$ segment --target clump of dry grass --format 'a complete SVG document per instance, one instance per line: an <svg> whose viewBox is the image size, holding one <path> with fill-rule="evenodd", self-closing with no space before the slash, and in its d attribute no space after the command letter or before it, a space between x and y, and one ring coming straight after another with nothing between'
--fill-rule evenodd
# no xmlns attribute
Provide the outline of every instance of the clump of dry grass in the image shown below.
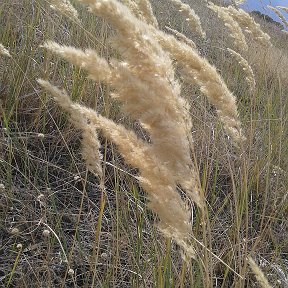
<svg viewBox="0 0 288 288"><path fill-rule="evenodd" d="M246 59L240 54L233 50L229 48L226 49L230 52L230 54L234 56L238 62L242 67L243 70L246 75L246 78L245 78L250 88L251 93L252 92L255 90L256 84L254 73L251 67Z"/></svg>
<svg viewBox="0 0 288 288"><path fill-rule="evenodd" d="M206 33L204 32L202 28L200 19L198 15L195 12L188 4L184 4L181 0L171 0L171 1L179 11L185 18L187 22L192 30L193 32L194 30L203 38L207 37L206 36Z"/></svg>
<svg viewBox="0 0 288 288"><path fill-rule="evenodd" d="M0 43L0 55L2 55L8 57L12 57L9 52L9 50L4 47L3 44Z"/></svg>
<svg viewBox="0 0 288 288"><path fill-rule="evenodd" d="M248 46L244 35L242 32L242 30L237 21L235 21L231 15L225 10L221 7L216 5L211 2L209 2L208 7L209 8L218 14L218 17L224 22L226 27L230 30L230 35L234 40L235 46L241 50L244 51L248 50Z"/></svg>
<svg viewBox="0 0 288 288"><path fill-rule="evenodd" d="M172 237L183 250L186 256L190 258L195 256L193 248L190 244L190 236L192 232L190 221L190 211L178 193L177 188L183 188L186 197L191 199L203 210L205 206L204 197L196 170L191 156L192 142L191 132L192 122L189 112L188 102L181 97L181 87L175 78L172 57L185 67L187 73L201 86L201 90L207 95L211 103L215 105L226 129L236 142L243 141L235 98L216 71L206 60L201 58L193 48L158 30L152 22L147 20L153 18L145 16L146 21L153 25L148 25L135 17L128 8L115 0L105 1L81 0L89 5L90 11L110 22L119 33L114 39L114 47L121 52L123 61L112 59L109 63L94 51L90 50L83 51L72 47L62 46L52 42L45 43L44 47L56 53L72 63L86 70L90 79L103 81L117 90L111 95L124 104L124 111L134 119L139 121L141 125L150 135L151 143L140 140L133 131L129 130L98 114L94 111L72 102L66 92L60 90L43 80L39 80L40 84L53 95L60 106L71 114L73 123L84 131L86 138L85 147L92 145L91 149L83 149L87 163L91 151L99 149L99 141L92 142L91 137L98 137L92 129L100 129L105 136L116 144L120 152L129 164L139 169L139 182L147 193L150 201L149 206L160 218L158 225L161 231L168 237ZM100 170L97 163L95 171ZM90 162L99 161L99 157ZM87 124L88 128L82 127Z"/></svg>
<svg viewBox="0 0 288 288"><path fill-rule="evenodd" d="M135 133L114 122L99 115L95 112L80 105L72 103L67 94L40 79L39 83L46 89L53 94L60 106L72 115L74 123L78 119L78 127L85 125L85 121L89 121L94 128L100 129L105 136L116 144L120 152L129 164L139 169L140 174L138 178L141 185L148 194L150 202L149 206L160 218L159 227L164 234L174 239L183 249L189 258L194 257L193 249L189 243L189 236L192 232L190 222L190 212L185 203L177 192L177 186L184 188L186 192L186 196L196 202L200 208L204 209L204 200L199 182L191 156L191 133L192 121L190 117L188 104L180 95L180 86L174 75L174 69L170 57L162 48L149 30L149 26L133 16L127 8L117 1L96 1L84 0L89 5L90 11L108 20L117 29L118 34L114 41L114 46L122 53L123 61L113 60L109 63L90 50L84 52L78 49L62 46L48 41L44 46L74 64L88 71L90 78L101 80L112 86L117 90L112 95L124 104L124 111L133 118L138 120L144 129L150 134L151 144L138 139ZM98 146L92 148L98 150Z"/></svg>

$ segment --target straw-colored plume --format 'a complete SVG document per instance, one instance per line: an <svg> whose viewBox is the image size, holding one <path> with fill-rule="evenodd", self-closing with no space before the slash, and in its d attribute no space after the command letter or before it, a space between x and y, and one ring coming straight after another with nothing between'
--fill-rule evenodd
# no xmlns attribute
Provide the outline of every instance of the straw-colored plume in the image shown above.
<svg viewBox="0 0 288 288"><path fill-rule="evenodd" d="M80 67L88 72L88 77L93 80L98 81L104 81L108 82L111 77L111 70L108 63L105 59L98 56L97 52L90 49L83 51L74 47L67 46L63 46L51 41L47 41L42 47L43 47L62 57L63 58L73 64Z"/></svg>
<svg viewBox="0 0 288 288"><path fill-rule="evenodd" d="M203 30L201 24L201 22L199 17L195 12L189 5L185 4L180 0L171 0L171 1L179 11L185 18L188 24L192 31L196 31L202 38L206 38L206 34Z"/></svg>
<svg viewBox="0 0 288 288"><path fill-rule="evenodd" d="M182 33L178 31L167 26L165 26L166 29L177 37L178 39L179 40L185 43L190 46L194 49L196 49L196 45L193 40L192 40L187 37Z"/></svg>
<svg viewBox="0 0 288 288"><path fill-rule="evenodd" d="M231 15L225 10L221 7L216 5L211 2L209 2L208 8L209 8L219 15L217 16L224 22L226 27L229 29L231 34L229 34L234 40L234 42L235 46L239 48L240 50L244 51L248 50L248 46L244 35L242 32L242 30L237 21L235 21Z"/></svg>
<svg viewBox="0 0 288 288"><path fill-rule="evenodd" d="M69 1L70 0L49 0L50 4L51 4L51 8L64 15L77 21L78 22L80 21L78 17L78 13L77 11Z"/></svg>
<svg viewBox="0 0 288 288"><path fill-rule="evenodd" d="M0 43L0 55L2 55L8 57L12 57L9 52L8 49L7 49L3 46L4 45Z"/></svg>
<svg viewBox="0 0 288 288"><path fill-rule="evenodd" d="M262 288L272 288L272 287L269 283L263 272L253 259L249 255L248 260L249 264L259 284Z"/></svg>
<svg viewBox="0 0 288 288"><path fill-rule="evenodd" d="M275 13L286 27L288 28L288 22L284 16L281 11L280 11L274 7L268 5L267 7L271 10L275 12Z"/></svg>
<svg viewBox="0 0 288 288"><path fill-rule="evenodd" d="M175 59L185 70L188 80L195 82L200 86L202 93L206 95L210 103L214 105L228 135L233 139L234 143L242 143L245 139L242 133L240 120L239 122L235 95L231 93L223 80L216 70L206 59L201 57L197 52L185 43L177 41L175 37L165 34L160 31L154 31L156 37L163 47L166 50L170 53L171 57Z"/></svg>
<svg viewBox="0 0 288 288"><path fill-rule="evenodd" d="M234 4L238 6L244 4L246 1L247 0L235 0L234 2L236 3Z"/></svg>
<svg viewBox="0 0 288 288"><path fill-rule="evenodd" d="M251 67L246 59L240 54L233 50L229 48L227 48L231 55L235 57L238 62L242 67L242 68L246 75L246 78L245 78L250 88L251 93L252 92L255 90L256 84L254 73Z"/></svg>
<svg viewBox="0 0 288 288"><path fill-rule="evenodd" d="M267 33L263 32L259 24L255 22L252 16L251 16L246 12L242 9L236 9L235 7L230 6L221 8L228 12L233 17L235 21L237 21L242 28L253 37L254 40L264 46L271 46L270 37Z"/></svg>
<svg viewBox="0 0 288 288"><path fill-rule="evenodd" d="M132 13L138 18L142 20L143 18L141 11L139 9L139 5L138 7L137 3L132 0L121 0L122 3L129 8Z"/></svg>
<svg viewBox="0 0 288 288"><path fill-rule="evenodd" d="M138 0L138 7L141 12L142 15L146 22L147 23L157 28L158 28L158 22L155 16L154 16L152 8L150 3L149 0Z"/></svg>
<svg viewBox="0 0 288 288"><path fill-rule="evenodd" d="M88 170L98 176L102 177L102 169L101 162L102 156L99 152L100 144L95 128L86 120L88 119L77 113L75 113L75 109L73 109L73 103L64 90L62 91L48 82L38 78L38 83L46 90L51 93L58 104L61 107L67 112L69 113L71 123L78 129L82 131L82 158L85 160Z"/></svg>
<svg viewBox="0 0 288 288"><path fill-rule="evenodd" d="M288 7L280 6L276 6L276 8L278 8L284 11L284 12L288 13Z"/></svg>

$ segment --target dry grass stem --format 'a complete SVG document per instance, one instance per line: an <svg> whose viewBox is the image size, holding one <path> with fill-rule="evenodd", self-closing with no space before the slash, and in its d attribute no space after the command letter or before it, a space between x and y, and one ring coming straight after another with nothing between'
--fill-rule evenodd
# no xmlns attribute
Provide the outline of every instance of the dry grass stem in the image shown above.
<svg viewBox="0 0 288 288"><path fill-rule="evenodd" d="M250 88L251 93L252 92L255 90L256 84L254 73L251 67L246 59L240 54L233 50L229 48L227 48L231 55L233 55L241 66L245 73L246 74L246 78L245 78Z"/></svg>
<svg viewBox="0 0 288 288"><path fill-rule="evenodd" d="M275 12L275 13L286 27L288 28L288 22L284 16L281 11L280 11L274 7L268 5L267 7L271 10Z"/></svg>
<svg viewBox="0 0 288 288"><path fill-rule="evenodd" d="M252 16L251 16L246 12L242 9L237 9L231 6L227 6L229 7L223 7L224 10L230 13L230 14L239 24L248 33L252 36L255 41L263 45L264 46L271 46L270 37L267 33L263 32L259 24L255 22L255 21Z"/></svg>
<svg viewBox="0 0 288 288"><path fill-rule="evenodd" d="M180 0L171 0L171 1L179 11L185 18L187 22L192 30L192 31L196 31L202 38L205 38L206 37L206 33L204 32L202 28L200 19L198 15L195 12L189 5L185 4Z"/></svg>
<svg viewBox="0 0 288 288"><path fill-rule="evenodd" d="M196 45L193 40L190 39L182 33L178 31L167 26L165 26L166 29L177 37L178 39L179 40L185 43L190 46L194 49L196 49Z"/></svg>
<svg viewBox="0 0 288 288"><path fill-rule="evenodd" d="M78 22L80 21L78 17L78 13L77 11L70 2L69 0L49 0L50 4L51 4L51 8L55 10L61 14L73 19L77 21Z"/></svg>
<svg viewBox="0 0 288 288"><path fill-rule="evenodd" d="M272 288L269 283L267 279L264 274L260 268L252 258L252 257L249 256L248 259L249 264L259 284L262 288Z"/></svg>
<svg viewBox="0 0 288 288"><path fill-rule="evenodd" d="M231 15L221 7L216 5L211 2L209 2L208 8L209 8L219 15L217 16L224 22L226 27L229 29L231 34L229 34L234 40L234 42L235 46L239 48L240 50L244 51L248 50L248 46L244 35L242 32L242 30L237 21L235 21Z"/></svg>
<svg viewBox="0 0 288 288"><path fill-rule="evenodd" d="M12 57L9 52L3 45L3 44L0 43L0 55L2 55L8 57Z"/></svg>

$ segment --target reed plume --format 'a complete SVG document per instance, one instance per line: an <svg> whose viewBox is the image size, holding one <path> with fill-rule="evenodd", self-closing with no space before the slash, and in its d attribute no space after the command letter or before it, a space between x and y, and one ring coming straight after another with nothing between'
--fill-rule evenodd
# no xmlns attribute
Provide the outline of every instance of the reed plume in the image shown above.
<svg viewBox="0 0 288 288"><path fill-rule="evenodd" d="M275 13L279 18L284 25L285 26L288 28L288 22L285 17L281 12L282 11L280 11L274 7L268 5L267 7L271 10L275 12ZM285 11L284 8L283 10Z"/></svg>
<svg viewBox="0 0 288 288"><path fill-rule="evenodd" d="M181 41L192 47L194 49L196 49L196 45L195 42L187 37L182 33L178 31L167 26L165 26L166 29L177 37L179 41Z"/></svg>
<svg viewBox="0 0 288 288"><path fill-rule="evenodd" d="M61 14L73 19L77 21L78 22L80 21L78 17L78 13L77 11L70 2L69 0L49 0L50 4L51 4L50 7L55 10Z"/></svg>
<svg viewBox="0 0 288 288"><path fill-rule="evenodd" d="M236 6L238 6L243 4L247 1L245 0L236 0L234 1Z"/></svg>
<svg viewBox="0 0 288 288"><path fill-rule="evenodd" d="M235 7L229 6L227 7L223 7L222 9L228 12L239 24L246 32L252 36L254 40L264 46L271 46L270 37L267 33L263 32L259 24L255 22L255 21L252 16L251 16L246 12L242 9L238 8L237 10Z"/></svg>
<svg viewBox="0 0 288 288"><path fill-rule="evenodd" d="M4 45L0 43L0 55L2 55L8 57L12 57L9 52L8 49L7 49L3 46Z"/></svg>
<svg viewBox="0 0 288 288"><path fill-rule="evenodd" d="M206 59L201 57L198 53L188 45L182 42L179 42L175 37L166 34L161 31L154 31L155 36L164 49L168 51L173 59L175 59L184 69L188 80L194 82L199 85L203 94L206 95L210 103L216 107L218 115L228 135L233 139L234 143L242 143L245 139L242 132L240 120L239 122L235 95L231 93L223 80L216 70Z"/></svg>
<svg viewBox="0 0 288 288"><path fill-rule="evenodd" d="M276 6L276 8L278 8L282 10L287 13L288 13L288 7L282 6Z"/></svg>
<svg viewBox="0 0 288 288"><path fill-rule="evenodd" d="M137 4L137 3L132 0L121 0L122 3L129 8L130 11L139 19L144 20L144 19L138 5Z"/></svg>
<svg viewBox="0 0 288 288"><path fill-rule="evenodd" d="M89 171L100 177L102 176L102 169L101 162L102 156L99 152L100 146L101 146L95 129L87 119L78 113L73 108L73 103L65 91L62 91L52 85L48 82L38 78L38 83L45 89L51 93L56 101L69 115L69 119L72 124L78 129L82 131L82 157L85 161L87 167Z"/></svg>
<svg viewBox="0 0 288 288"><path fill-rule="evenodd" d="M256 84L254 73L251 67L246 59L240 54L233 50L229 48L227 48L227 49L231 55L235 57L235 58L242 67L243 71L245 72L246 76L245 78L250 88L250 92L252 92L255 90Z"/></svg>
<svg viewBox="0 0 288 288"><path fill-rule="evenodd" d="M152 8L150 3L149 0L138 0L138 7L139 11L141 11L142 16L145 21L149 24L157 28L158 28L158 22L155 16L154 16Z"/></svg>
<svg viewBox="0 0 288 288"><path fill-rule="evenodd" d="M206 34L203 30L201 24L201 22L199 17L195 12L189 5L185 4L180 0L171 0L171 1L179 11L185 18L188 24L192 31L196 31L202 38L206 38Z"/></svg>
<svg viewBox="0 0 288 288"><path fill-rule="evenodd" d="M230 30L230 37L233 37L235 46L239 48L240 50L244 51L248 50L248 46L244 35L242 32L242 30L237 21L236 22L233 18L226 10L222 9L223 7L218 6L214 4L211 2L209 2L208 7L216 13L217 13L219 18L224 22L226 27Z"/></svg>
<svg viewBox="0 0 288 288"><path fill-rule="evenodd" d="M272 288L264 274L260 268L253 259L253 258L249 256L248 258L248 262L259 284L262 288Z"/></svg>

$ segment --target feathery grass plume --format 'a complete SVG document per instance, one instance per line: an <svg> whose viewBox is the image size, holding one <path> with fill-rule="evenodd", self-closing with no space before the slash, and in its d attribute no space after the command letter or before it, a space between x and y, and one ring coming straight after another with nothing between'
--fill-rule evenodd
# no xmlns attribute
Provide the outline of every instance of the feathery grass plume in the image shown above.
<svg viewBox="0 0 288 288"><path fill-rule="evenodd" d="M195 253L191 245L187 244L189 235L192 231L189 221L190 213L178 193L176 193L176 187L173 181L173 172L163 165L159 165L159 161L153 153L149 144L137 138L135 133L108 119L99 115L94 111L72 102L66 92L59 89L52 85L48 82L43 80L38 80L39 83L52 94L57 103L73 117L73 122L77 125L74 120L78 119L81 124L84 119L89 119L90 125L101 130L104 136L115 143L128 164L139 168L140 174L138 178L141 185L148 194L150 201L149 207L159 216L160 220L159 227L166 236L173 238L180 247L186 252L186 256L190 258L195 257ZM92 148L97 149L97 147Z"/></svg>
<svg viewBox="0 0 288 288"><path fill-rule="evenodd" d="M158 28L158 22L155 16L154 16L152 8L150 3L149 0L138 0L138 3L137 3L139 10L140 10L143 17L147 23L155 27L156 28Z"/></svg>
<svg viewBox="0 0 288 288"><path fill-rule="evenodd" d="M78 17L78 13L77 11L70 2L69 0L49 0L51 8L66 16L75 20L78 22L80 21Z"/></svg>
<svg viewBox="0 0 288 288"><path fill-rule="evenodd" d="M204 32L202 28L200 19L198 15L195 12L188 4L184 4L181 0L171 0L171 1L174 5L185 18L191 29L196 31L202 38L205 38L206 37L206 33Z"/></svg>
<svg viewBox="0 0 288 288"><path fill-rule="evenodd" d="M192 40L187 37L182 33L178 31L167 26L165 26L166 29L173 34L181 41L192 47L194 49L196 49L196 45L193 40Z"/></svg>
<svg viewBox="0 0 288 288"><path fill-rule="evenodd" d="M275 12L275 13L286 27L288 28L288 22L284 16L281 11L280 11L274 7L268 5L267 7L274 12Z"/></svg>
<svg viewBox="0 0 288 288"><path fill-rule="evenodd" d="M230 35L234 40L234 42L235 46L239 48L240 50L244 51L248 50L248 46L244 35L242 32L242 30L237 21L235 21L231 15L226 11L222 9L222 7L216 5L211 2L208 3L208 8L212 10L216 13L217 13L219 18L224 22L226 27L230 30L231 34Z"/></svg>
<svg viewBox="0 0 288 288"><path fill-rule="evenodd" d="M284 12L288 13L288 7L280 6L276 6L276 8L278 8L284 11Z"/></svg>
<svg viewBox="0 0 288 288"><path fill-rule="evenodd" d="M242 68L246 74L246 80L250 88L250 92L252 92L255 90L256 84L254 73L251 67L246 59L240 54L233 50L229 48L226 49L230 52L230 54L234 56L238 62L242 67Z"/></svg>
<svg viewBox="0 0 288 288"><path fill-rule="evenodd" d="M110 69L109 65L105 59L98 56L97 52L91 49L84 50L85 52L80 49L76 49L75 47L65 46L60 45L52 41L48 41L41 47L43 47L60 56L71 63L87 71L88 73L88 78L89 78L95 81L104 81L108 82L112 75L111 69Z"/></svg>
<svg viewBox="0 0 288 288"><path fill-rule="evenodd" d="M206 59L201 57L196 51L186 44L177 40L174 36L168 35L160 31L154 31L154 34L165 50L167 50L176 61L185 68L186 75L188 75L190 80L198 84L203 94L207 96L209 102L215 106L219 117L222 122L227 133L233 140L235 144L243 142L245 138L242 133L240 120L239 122L235 95L231 93L223 80L216 70Z"/></svg>
<svg viewBox="0 0 288 288"><path fill-rule="evenodd" d="M48 82L38 78L38 83L46 90L50 92L54 97L57 102L65 111L69 113L70 117L69 119L72 124L78 129L82 131L82 157L86 164L89 171L100 177L102 176L101 156L102 156L99 152L100 144L95 128L88 122L86 118L82 117L79 113L74 113L73 107L73 103L65 91L60 90Z"/></svg>
<svg viewBox="0 0 288 288"><path fill-rule="evenodd" d="M269 283L267 279L264 274L260 268L252 258L253 257L249 256L248 259L249 264L259 284L262 288L272 288Z"/></svg>
<svg viewBox="0 0 288 288"><path fill-rule="evenodd" d="M12 57L9 52L3 45L3 44L0 43L0 55L2 55L8 57Z"/></svg>
<svg viewBox="0 0 288 288"><path fill-rule="evenodd" d="M236 3L234 4L238 6L244 4L246 1L247 0L235 0L234 2Z"/></svg>
<svg viewBox="0 0 288 288"><path fill-rule="evenodd" d="M141 11L139 10L139 6L132 0L121 0L122 3L127 6L130 10L137 18L142 19L143 17Z"/></svg>
<svg viewBox="0 0 288 288"><path fill-rule="evenodd" d="M148 194L151 209L159 215L160 221L159 226L163 233L171 237L192 257L192 251L188 241L191 230L189 210L181 199L177 191L179 186L185 189L186 195L197 203L200 208L204 208L204 199L198 177L194 169L190 153L190 147L192 123L189 112L189 105L180 95L180 85L174 77L173 63L168 53L163 50L151 32L157 29L137 19L128 8L117 1L93 0L82 0L81 2L88 4L91 12L106 19L118 30L118 35L114 41L123 58L123 61L111 60L110 65L103 59L90 50L84 52L74 48L58 45L50 42L44 46L76 65L88 71L90 77L100 79L114 87L116 91L113 96L123 102L126 113L138 120L143 128L150 134L151 144L138 140L134 133L98 115L93 111L78 105L77 109L81 110L82 115L87 118L111 140L116 143L120 152L129 164L138 168L140 173L139 181L141 185Z"/></svg>
<svg viewBox="0 0 288 288"><path fill-rule="evenodd" d="M235 7L229 6L227 7L223 7L222 9L228 12L232 16L247 33L251 34L254 40L264 46L271 46L270 37L267 33L263 32L259 24L255 22L252 16L251 16L246 12L242 9L238 8L237 10Z"/></svg>

